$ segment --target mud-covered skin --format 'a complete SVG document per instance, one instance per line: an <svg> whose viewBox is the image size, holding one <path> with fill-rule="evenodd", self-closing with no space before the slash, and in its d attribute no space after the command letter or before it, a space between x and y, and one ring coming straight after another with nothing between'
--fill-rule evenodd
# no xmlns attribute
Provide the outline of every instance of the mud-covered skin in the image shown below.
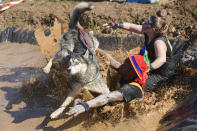
<svg viewBox="0 0 197 131"><path fill-rule="evenodd" d="M86 103L88 104L90 108L94 108L99 107L105 105L110 102L112 102L123 101L123 97L121 93L118 91L114 91L108 94L103 94L97 97L96 98L89 101ZM71 107L69 111L65 114L69 115L73 115L76 116L84 112L85 112L85 108L81 105L74 105L74 107Z"/></svg>

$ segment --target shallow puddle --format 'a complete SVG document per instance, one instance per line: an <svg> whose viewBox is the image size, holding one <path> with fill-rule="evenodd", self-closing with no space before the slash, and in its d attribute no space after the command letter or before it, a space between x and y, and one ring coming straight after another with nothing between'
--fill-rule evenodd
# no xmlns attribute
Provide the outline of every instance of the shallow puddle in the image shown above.
<svg viewBox="0 0 197 131"><path fill-rule="evenodd" d="M23 82L28 81L30 78L32 73L39 72L40 72L40 67L45 66L43 65L47 63L45 59L42 55L38 46L34 46L27 44L2 43L0 45L0 102L0 117L1 115L0 122L1 130L3 131L24 130L34 130L35 128L41 120L40 117L41 117L45 114L46 108L40 107L39 108L35 107L30 109L26 104L21 96L20 91L20 86L21 88ZM35 73L39 75L41 74L37 73Z"/></svg>

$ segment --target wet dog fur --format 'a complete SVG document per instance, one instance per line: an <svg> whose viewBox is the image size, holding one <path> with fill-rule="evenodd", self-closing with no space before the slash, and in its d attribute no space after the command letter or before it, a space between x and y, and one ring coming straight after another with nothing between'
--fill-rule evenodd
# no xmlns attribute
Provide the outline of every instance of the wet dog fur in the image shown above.
<svg viewBox="0 0 197 131"><path fill-rule="evenodd" d="M70 58L69 63L69 65L67 69L67 74L71 75L72 77L72 90L68 95L64 102L63 103L57 110L53 112L50 116L52 119L57 118L65 109L74 99L74 98L81 90L81 88L84 88L92 92L98 93L101 94L109 93L109 90L106 84L105 84L101 75L98 71L97 73L97 63L91 59L88 59L83 56L79 56L79 57Z"/></svg>
<svg viewBox="0 0 197 131"><path fill-rule="evenodd" d="M92 10L94 6L85 2L81 2L83 3L78 4L74 9L71 15L70 20L68 32L65 33L61 35L60 39L60 43L58 46L58 50L56 54L51 58L47 64L43 69L44 72L48 74L49 73L51 68L54 61L59 58L62 60L62 59L67 57L71 53L79 53L83 52L85 55L87 48L85 48L83 44L79 38L80 37L80 33L78 29L78 22L80 15L86 11L91 10ZM83 31L85 32L88 39L92 45L94 51L98 48L99 44L98 40L90 33L84 30Z"/></svg>
<svg viewBox="0 0 197 131"><path fill-rule="evenodd" d="M98 62L90 57L90 53L83 45L79 39L79 32L77 28L77 23L79 18L82 13L93 8L92 4L84 3L85 2L78 4L74 9L72 13L69 25L69 31L61 36L60 41L59 50L53 58L52 57L46 66L45 66L43 70L45 73L49 73L51 67L54 60L58 58L64 58L69 57L68 67L66 71L67 73L68 74L72 76L72 89L65 100L61 106L50 115L50 118L53 119L57 118L66 108L74 99L75 96L79 93L81 88L84 88L90 91L103 94L105 93L109 93L109 90L107 86L104 82L100 73L99 72ZM85 32L87 35L89 40L92 44L94 53L97 48L98 48L99 44L98 40L91 34L87 32ZM71 56L70 57L69 52L79 53L80 52L85 52L83 55Z"/></svg>

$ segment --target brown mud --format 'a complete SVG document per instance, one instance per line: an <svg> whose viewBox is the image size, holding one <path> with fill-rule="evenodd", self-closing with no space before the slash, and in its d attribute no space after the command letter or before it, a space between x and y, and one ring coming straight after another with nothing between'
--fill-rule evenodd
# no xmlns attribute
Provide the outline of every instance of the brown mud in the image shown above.
<svg viewBox="0 0 197 131"><path fill-rule="evenodd" d="M46 76L39 71L57 50L60 35L67 30L67 25L69 21L69 15L73 8L77 3L65 1L61 2L50 2L33 0L35 1L28 1L20 5L18 5L2 13L0 18L1 22L1 30L7 27L13 26L19 28L23 28L31 30L35 30L35 35L40 47L22 44L18 45L12 43L0 44L0 72L0 96L1 100L0 107L0 124L3 131L16 130L33 130L41 124L47 115L61 104L65 98L70 86L69 82L70 78L63 73L65 68L56 61L50 74ZM169 81L160 85L161 88L154 92L145 94L143 99L137 99L127 103L111 103L105 106L80 115L76 118L68 117L62 114L60 119L47 122L42 130L70 130L74 131L81 130L118 130L156 130L159 126L159 121L166 113L174 108L191 92L190 81L192 77L181 69L178 69L179 74L175 76L173 81ZM150 15L159 14L170 23L168 35L172 38L179 37L186 39L193 37L196 32L197 28L196 16L197 12L196 6L197 2L188 0L170 0L164 2L153 4L147 4L143 5L134 3L130 4L121 4L114 2L92 2L95 6L94 10L85 14L81 19L81 25L86 29L94 32L95 35L100 35L108 37L113 36L112 38L132 36L129 32L118 30L116 33L111 30L103 28L101 24L112 21L120 21L131 22L139 24ZM135 46L126 48L124 44L116 47L120 41L116 41L112 46L112 42L109 38L108 41L101 42L102 49L109 53L118 60L122 62L126 58L128 53L133 54L140 48L135 44ZM119 77L115 71L109 67L109 63L108 59L97 52L97 56L100 66L100 71L103 76L105 81L112 91L115 89L116 82ZM86 90L77 96L85 100L93 98ZM49 37L44 36L43 31L46 29L50 29L52 33ZM108 50L110 46L114 50Z"/></svg>
<svg viewBox="0 0 197 131"><path fill-rule="evenodd" d="M31 108L32 110L31 112L28 110L27 105L24 99L22 99L21 94L21 87L25 81L29 81L31 78L32 74L39 74L39 67L43 66L46 62L45 58L42 55L38 46L34 46L27 44L20 45L17 43L1 43L0 46L0 53L1 51L0 60L1 58L0 67L0 100L1 98L0 105L0 116L1 116L0 120L1 130L4 131L18 130L33 129L38 123L38 121L43 122L35 117L29 117L32 115L39 115L38 112L41 114L45 113L45 109L44 108L40 108L36 112L38 113L35 113L36 105L35 108ZM31 119L30 121L26 122L23 121L27 119Z"/></svg>

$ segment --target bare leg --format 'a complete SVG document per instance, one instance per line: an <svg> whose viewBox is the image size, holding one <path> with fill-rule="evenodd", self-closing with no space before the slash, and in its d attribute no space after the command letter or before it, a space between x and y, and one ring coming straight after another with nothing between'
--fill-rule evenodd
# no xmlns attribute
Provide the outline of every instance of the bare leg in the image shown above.
<svg viewBox="0 0 197 131"><path fill-rule="evenodd" d="M107 94L103 94L89 101L87 101L87 103L91 109L92 108L99 107L104 105L110 102L121 101L123 100L123 98L122 94L118 91L114 91L112 92L111 92ZM73 115L76 116L84 112L85 112L85 108L81 105L75 105L75 106L70 108L70 110L65 114L69 115Z"/></svg>
<svg viewBox="0 0 197 131"><path fill-rule="evenodd" d="M56 56L54 56L50 59L48 63L43 69L43 70L47 75L49 73L52 66L53 62L54 61L59 58L62 58L68 56L68 52L64 50L65 51L61 50L63 51L59 51L54 55Z"/></svg>
<svg viewBox="0 0 197 131"><path fill-rule="evenodd" d="M43 70L47 75L49 73L53 62L55 58L56 57L54 57L50 59L48 63L43 69Z"/></svg>
<svg viewBox="0 0 197 131"><path fill-rule="evenodd" d="M98 51L103 55L107 56L109 58L110 62L110 64L113 68L118 69L121 65L121 63L116 60L109 54L101 49L98 48L97 51Z"/></svg>

